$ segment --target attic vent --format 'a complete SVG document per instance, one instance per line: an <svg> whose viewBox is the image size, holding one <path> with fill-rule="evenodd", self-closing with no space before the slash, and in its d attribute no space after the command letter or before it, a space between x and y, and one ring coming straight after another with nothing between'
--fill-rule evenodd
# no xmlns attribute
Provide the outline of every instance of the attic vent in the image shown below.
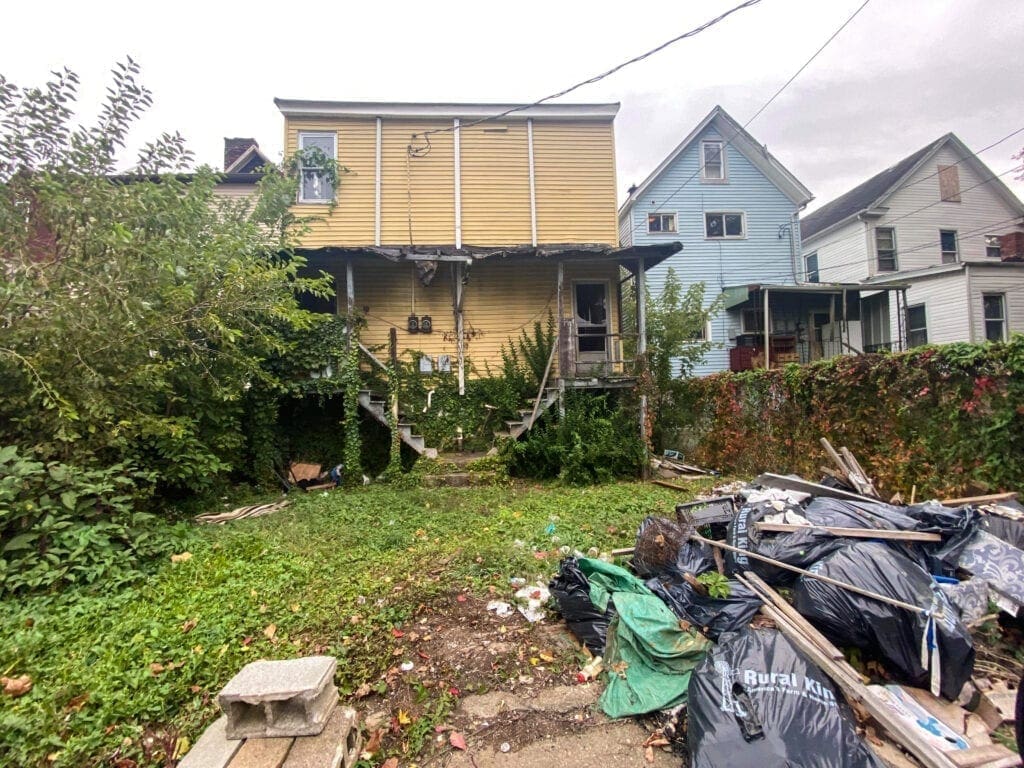
<svg viewBox="0 0 1024 768"><path fill-rule="evenodd" d="M491 126L483 128L484 133L507 133L508 129L508 125L504 126Z"/></svg>

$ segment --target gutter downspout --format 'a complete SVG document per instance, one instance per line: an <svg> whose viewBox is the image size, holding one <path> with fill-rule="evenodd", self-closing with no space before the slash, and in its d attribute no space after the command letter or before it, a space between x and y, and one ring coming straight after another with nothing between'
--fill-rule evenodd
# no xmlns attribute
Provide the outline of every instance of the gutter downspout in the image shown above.
<svg viewBox="0 0 1024 768"><path fill-rule="evenodd" d="M973 309L973 296L970 271L970 265L965 263L964 267L966 282L969 340L975 342L975 327Z"/></svg>
<svg viewBox="0 0 1024 768"><path fill-rule="evenodd" d="M794 283L799 285L806 282L806 279L802 280L801 275L805 278L804 270L798 268L798 257L796 243L795 228L799 227L799 215L808 205L808 201L800 205L798 209L791 214L791 221L789 229L789 235L791 258L791 267L793 275Z"/></svg>
<svg viewBox="0 0 1024 768"><path fill-rule="evenodd" d="M769 330L770 324L769 301L769 291L767 287L763 287L763 294L764 328L765 356L765 369L770 370L770 343Z"/></svg>

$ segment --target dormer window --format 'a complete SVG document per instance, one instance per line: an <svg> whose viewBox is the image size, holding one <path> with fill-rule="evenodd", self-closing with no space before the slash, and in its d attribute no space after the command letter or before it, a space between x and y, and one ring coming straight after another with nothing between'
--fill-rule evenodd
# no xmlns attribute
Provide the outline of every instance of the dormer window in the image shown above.
<svg viewBox="0 0 1024 768"><path fill-rule="evenodd" d="M299 149L302 153L300 172L301 178L299 194L299 203L333 203L335 191L322 163L323 159L334 161L337 157L337 134L321 132L300 132L298 136Z"/></svg>
<svg viewBox="0 0 1024 768"><path fill-rule="evenodd" d="M726 171L724 155L724 145L722 141L715 140L701 142L701 175L703 181L726 181Z"/></svg>

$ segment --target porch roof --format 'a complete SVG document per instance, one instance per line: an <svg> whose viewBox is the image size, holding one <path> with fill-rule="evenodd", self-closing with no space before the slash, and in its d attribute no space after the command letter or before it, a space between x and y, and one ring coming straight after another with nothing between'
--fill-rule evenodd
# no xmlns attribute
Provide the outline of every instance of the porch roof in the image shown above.
<svg viewBox="0 0 1024 768"><path fill-rule="evenodd" d="M774 284L758 284L723 287L724 309L731 309L747 303L767 289L771 294L818 295L840 295L845 294L858 296L863 289L873 293L881 291L898 291L910 287L910 283L891 283L884 285L865 285L861 283L819 283L794 285Z"/></svg>
<svg viewBox="0 0 1024 768"><path fill-rule="evenodd" d="M296 250L308 257L346 258L355 257L379 257L395 263L425 261L448 261L468 263L498 258L567 260L612 260L634 274L640 259L644 260L645 269L656 265L683 249L681 242L670 242L618 248L605 244L543 244L536 246L523 245L507 247L483 247L464 245L460 248L453 245L377 246L336 246Z"/></svg>

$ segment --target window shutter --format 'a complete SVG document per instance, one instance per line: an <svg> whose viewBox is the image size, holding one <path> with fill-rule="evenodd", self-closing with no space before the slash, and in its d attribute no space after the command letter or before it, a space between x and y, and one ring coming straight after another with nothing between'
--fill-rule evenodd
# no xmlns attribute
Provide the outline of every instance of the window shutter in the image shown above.
<svg viewBox="0 0 1024 768"><path fill-rule="evenodd" d="M938 169L940 193L940 200L948 202L961 202L960 188L958 170L957 165L939 165Z"/></svg>

